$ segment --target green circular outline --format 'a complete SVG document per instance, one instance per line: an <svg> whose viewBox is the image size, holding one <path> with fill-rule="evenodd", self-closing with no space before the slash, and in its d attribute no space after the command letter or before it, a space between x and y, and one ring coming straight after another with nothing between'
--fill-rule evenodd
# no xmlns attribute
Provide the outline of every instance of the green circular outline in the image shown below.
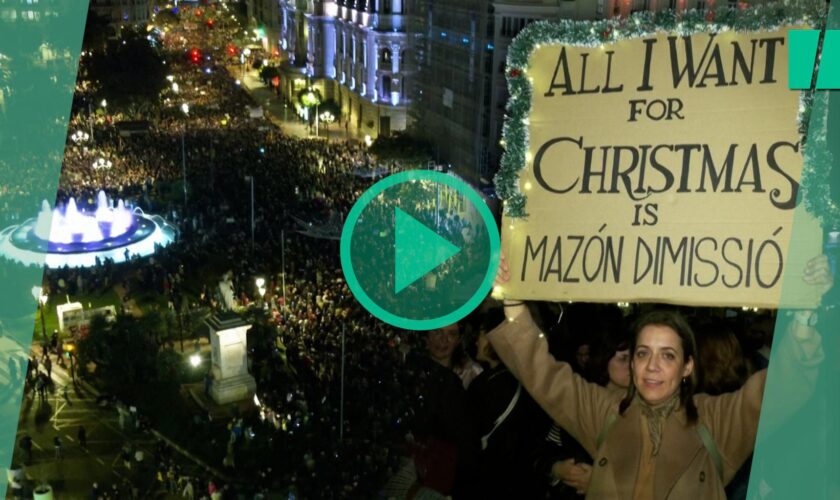
<svg viewBox="0 0 840 500"><path fill-rule="evenodd" d="M494 216L479 194L465 182L455 177L434 171L412 170L392 175L376 183L363 193L350 210L343 227L340 242L340 258L343 272L347 283L351 291L364 308L379 319L396 327L411 330L430 330L455 323L465 317L481 303L492 288L500 258L500 239L498 231L490 229L496 226ZM364 290L355 274L351 259L351 246L352 232L360 216L369 203L385 190L398 184L414 180L425 180L447 185L465 196L478 209L490 241L490 256L485 277L470 299L456 310L440 317L420 320L399 316L379 306Z"/></svg>

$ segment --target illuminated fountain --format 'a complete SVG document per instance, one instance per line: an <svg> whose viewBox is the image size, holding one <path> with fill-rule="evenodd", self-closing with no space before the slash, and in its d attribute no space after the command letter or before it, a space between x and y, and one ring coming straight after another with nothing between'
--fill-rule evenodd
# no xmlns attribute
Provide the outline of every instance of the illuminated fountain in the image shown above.
<svg viewBox="0 0 840 500"><path fill-rule="evenodd" d="M129 209L122 200L110 201L104 191L99 191L95 206L86 209L78 206L75 199L71 198L64 206L51 209L47 200L43 201L37 218L28 220L19 225L9 227L0 232L0 253L6 257L27 264L41 265L45 260L47 267L86 267L95 265L97 260L111 259L116 262L124 262L126 257L145 256L153 254L157 246L166 246L174 240L176 229L159 216L144 214L139 208Z"/></svg>

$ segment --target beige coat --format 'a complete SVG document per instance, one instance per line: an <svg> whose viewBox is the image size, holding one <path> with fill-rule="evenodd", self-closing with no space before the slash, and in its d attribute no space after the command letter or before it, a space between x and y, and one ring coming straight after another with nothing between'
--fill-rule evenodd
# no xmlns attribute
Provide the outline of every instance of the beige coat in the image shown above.
<svg viewBox="0 0 840 500"><path fill-rule="evenodd" d="M632 500L641 458L642 439L648 439L638 404L632 403L623 416L616 418L600 448L596 450L597 438L609 415L618 413L618 405L623 395L588 382L573 372L567 363L557 361L549 354L547 343L528 314L524 314L514 322L507 321L492 331L488 337L499 356L546 412L580 442L594 459L592 477L586 499L611 499ZM684 409L674 411L664 424L660 450L656 460L653 490L655 499L683 500L694 499L726 500L724 488L753 450L766 377L766 370L754 374L739 391L715 397L703 394L694 396L700 422L708 428L723 462L723 478L719 477L714 462L694 427L687 427ZM769 414L783 417L782 413L791 413L801 406L813 391L818 363L822 360L819 334L801 344L786 334L777 345L780 350L777 365L780 376L796 378L797 384L784 384L802 389L785 398L784 404Z"/></svg>

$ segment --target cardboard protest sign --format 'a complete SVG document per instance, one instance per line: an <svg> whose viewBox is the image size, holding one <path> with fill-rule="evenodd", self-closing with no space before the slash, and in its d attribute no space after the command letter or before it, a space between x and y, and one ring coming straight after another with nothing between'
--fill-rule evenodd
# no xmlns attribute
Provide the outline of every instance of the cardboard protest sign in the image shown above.
<svg viewBox="0 0 840 500"><path fill-rule="evenodd" d="M519 173L519 187L527 197L526 218L504 218L502 246L511 267L512 280L505 288L505 296L523 299L598 301L651 301L714 306L778 307L783 276L794 282L808 259L821 253L821 226L796 202L804 155L797 123L801 93L787 89L787 27L773 31L678 34L668 32L596 46L540 45L531 53L527 75L532 87L532 103L527 125L529 140L525 166ZM819 299L816 291L805 288L796 297L794 307L814 306ZM794 218L798 237L790 241Z"/></svg>

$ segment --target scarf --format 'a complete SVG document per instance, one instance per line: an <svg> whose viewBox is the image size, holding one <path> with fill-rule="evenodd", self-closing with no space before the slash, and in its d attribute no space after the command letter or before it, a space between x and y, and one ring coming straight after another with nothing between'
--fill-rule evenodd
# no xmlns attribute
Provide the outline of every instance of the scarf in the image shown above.
<svg viewBox="0 0 840 500"><path fill-rule="evenodd" d="M663 402L656 405L651 405L644 401L637 393L636 397L643 413L647 419L649 435L652 443L652 456L657 456L660 448L663 424L670 414L678 407L680 400L679 389L670 398Z"/></svg>

